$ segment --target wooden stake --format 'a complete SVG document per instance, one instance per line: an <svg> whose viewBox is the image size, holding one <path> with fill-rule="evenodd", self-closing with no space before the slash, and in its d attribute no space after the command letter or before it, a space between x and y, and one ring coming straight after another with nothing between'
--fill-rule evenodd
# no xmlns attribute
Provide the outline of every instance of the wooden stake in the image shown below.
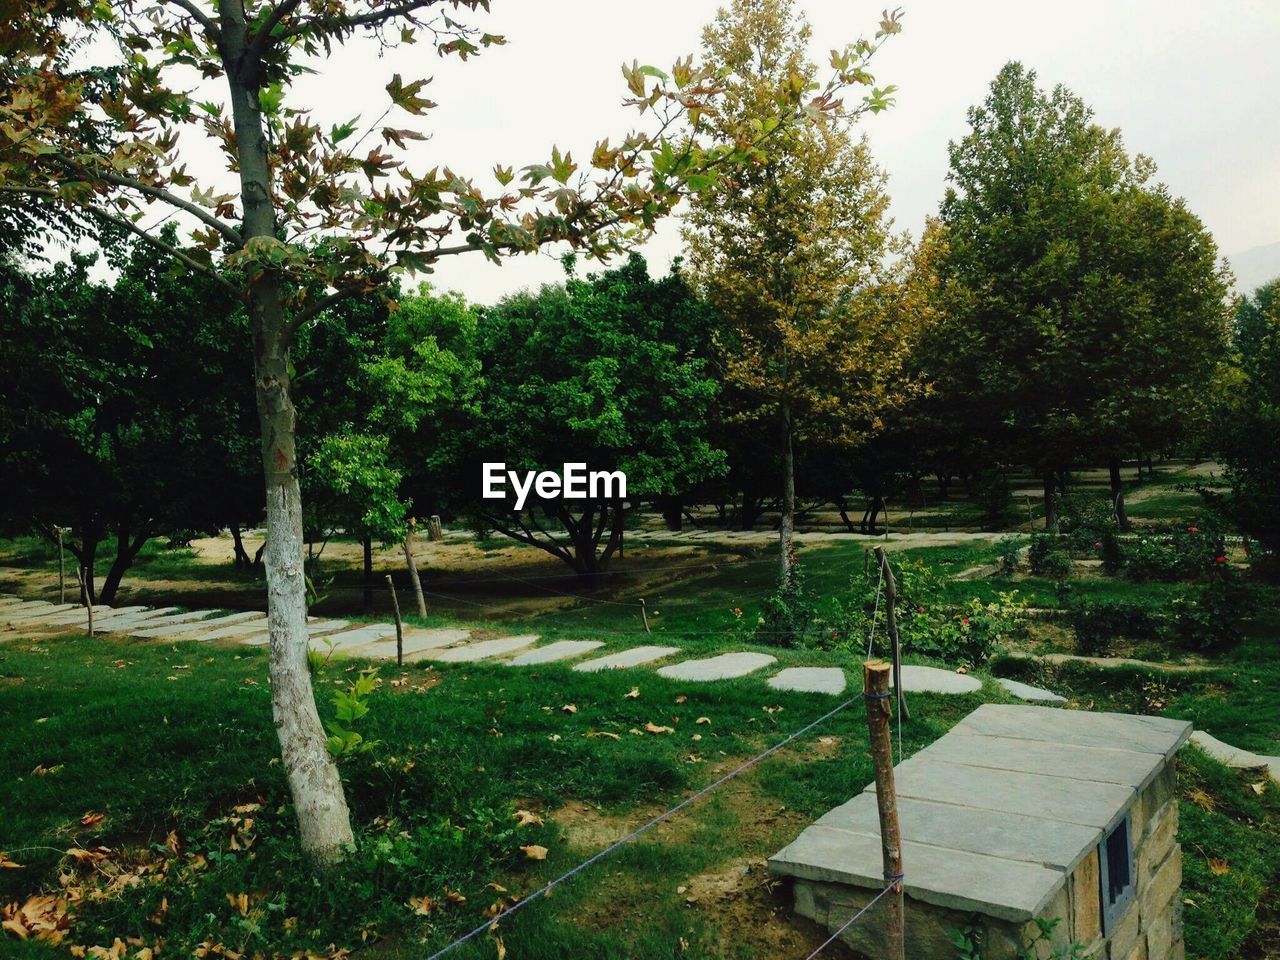
<svg viewBox="0 0 1280 960"><path fill-rule="evenodd" d="M87 615L88 635L92 636L94 632L93 627L93 609L88 590L84 569L77 567L77 577L80 588L82 602L86 610Z"/></svg>
<svg viewBox="0 0 1280 960"><path fill-rule="evenodd" d="M424 593L414 558L412 540L416 525L416 520L410 518L403 546L406 562L418 609L419 617L427 617L427 611Z"/></svg>
<svg viewBox="0 0 1280 960"><path fill-rule="evenodd" d="M645 630L646 634L650 634L651 632L648 620L647 619L647 612L646 603L644 598L640 598L640 603Z"/></svg>
<svg viewBox="0 0 1280 960"><path fill-rule="evenodd" d="M397 666L403 666L403 632L401 615L397 595L392 577L388 574L386 579L391 596L395 621L396 633Z"/></svg>
<svg viewBox="0 0 1280 960"><path fill-rule="evenodd" d="M876 792L885 879L895 887L895 892L885 896L885 908L888 912L885 928L885 960L905 960L904 901L902 873L901 839L896 801L890 727L891 709L888 688L891 666L883 661L877 660L864 663L864 696L866 700L870 746L874 765Z"/></svg>
<svg viewBox="0 0 1280 960"><path fill-rule="evenodd" d="M59 555L59 603L65 603L65 584L64 543L64 533L61 527L57 527L57 531Z"/></svg>
<svg viewBox="0 0 1280 960"><path fill-rule="evenodd" d="M882 547L876 547L875 551L880 568L883 573L884 583L887 626L890 637L893 669L893 682L897 706L902 718L910 720L910 714L906 702L901 676L901 651L896 609L897 594L896 589L896 581L886 554Z"/></svg>

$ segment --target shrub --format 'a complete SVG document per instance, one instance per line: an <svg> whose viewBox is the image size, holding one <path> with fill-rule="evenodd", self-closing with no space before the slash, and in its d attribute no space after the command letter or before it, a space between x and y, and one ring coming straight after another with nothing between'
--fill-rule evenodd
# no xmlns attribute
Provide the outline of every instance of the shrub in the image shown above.
<svg viewBox="0 0 1280 960"><path fill-rule="evenodd" d="M1185 649L1202 652L1227 650L1241 641L1243 620L1254 611L1255 598L1238 574L1229 569L1222 569L1203 586L1173 601L1171 618L1165 633L1171 640Z"/></svg>
<svg viewBox="0 0 1280 960"><path fill-rule="evenodd" d="M763 601L755 632L757 642L771 646L794 647L806 639L817 622L816 608L806 592L804 584L804 573L796 554L792 552L787 576L781 581L773 593Z"/></svg>
<svg viewBox="0 0 1280 960"><path fill-rule="evenodd" d="M1011 488L1003 471L996 467L979 473L974 479L970 488L972 500L980 509L984 529L992 530L1004 528L1008 523L1012 511Z"/></svg>
<svg viewBox="0 0 1280 960"><path fill-rule="evenodd" d="M1141 536L1126 551L1124 569L1127 576L1140 581L1175 582L1194 579L1225 564L1225 540L1221 529L1211 520L1203 520L1165 536Z"/></svg>
<svg viewBox="0 0 1280 960"><path fill-rule="evenodd" d="M1020 555L1023 545L1021 538L1015 537L1005 537L998 542L998 560L1001 572L1006 575L1012 575L1016 573L1019 567L1021 559Z"/></svg>
<svg viewBox="0 0 1280 960"><path fill-rule="evenodd" d="M1101 560L1104 571L1111 575L1118 573L1123 564L1123 554L1118 534L1118 526L1112 502L1108 499L1098 497L1094 494L1073 494L1060 500L1061 526L1071 549L1077 553L1096 557Z"/></svg>
<svg viewBox="0 0 1280 960"><path fill-rule="evenodd" d="M1107 652L1113 639L1119 635L1134 639L1149 639L1158 636L1160 624L1158 618L1140 604L1121 601L1092 601L1084 600L1073 605L1070 612L1071 623L1075 633L1077 651L1084 655L1101 655Z"/></svg>
<svg viewBox="0 0 1280 960"><path fill-rule="evenodd" d="M1061 548L1059 539L1051 534L1032 534L1028 552L1028 560L1031 572L1036 575L1058 580L1068 579L1072 571L1072 561L1068 553Z"/></svg>

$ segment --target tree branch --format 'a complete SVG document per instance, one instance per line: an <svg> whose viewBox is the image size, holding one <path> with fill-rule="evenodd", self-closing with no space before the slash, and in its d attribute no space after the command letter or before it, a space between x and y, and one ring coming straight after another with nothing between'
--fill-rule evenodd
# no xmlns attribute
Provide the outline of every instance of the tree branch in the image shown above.
<svg viewBox="0 0 1280 960"><path fill-rule="evenodd" d="M290 337L321 312L354 295L355 291L351 289L341 289L314 302L296 314L285 326L286 335Z"/></svg>
<svg viewBox="0 0 1280 960"><path fill-rule="evenodd" d="M270 40L272 33L277 25L300 5L301 0L283 0L274 7L263 25L254 35L250 42L248 52L251 58L258 59L263 55ZM292 35L287 32L286 36Z"/></svg>
<svg viewBox="0 0 1280 960"><path fill-rule="evenodd" d="M295 27L282 34L282 40L303 34L309 26L318 25L330 32L367 26L378 26L396 18L410 14L424 8L437 5L442 0L407 0L397 4L363 14L353 16L325 17L314 17L303 20Z"/></svg>
<svg viewBox="0 0 1280 960"><path fill-rule="evenodd" d="M199 23L206 32L209 38L215 45L220 42L221 34L218 25L191 0L165 0L163 1L180 7Z"/></svg>

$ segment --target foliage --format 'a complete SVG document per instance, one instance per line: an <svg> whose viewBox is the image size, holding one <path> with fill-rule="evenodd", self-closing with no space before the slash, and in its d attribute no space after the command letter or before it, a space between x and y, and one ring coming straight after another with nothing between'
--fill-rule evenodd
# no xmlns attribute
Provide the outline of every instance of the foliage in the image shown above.
<svg viewBox="0 0 1280 960"><path fill-rule="evenodd" d="M1060 581L1071 577L1073 567L1071 556L1064 548L1057 535L1053 534L1033 533L1030 539L1028 551L1028 565L1033 574Z"/></svg>
<svg viewBox="0 0 1280 960"><path fill-rule="evenodd" d="M1100 558L1105 574L1114 575L1119 572L1124 562L1124 553L1120 542L1118 524L1113 503L1108 499L1085 493L1060 497L1058 507L1061 529L1073 551Z"/></svg>
<svg viewBox="0 0 1280 960"><path fill-rule="evenodd" d="M989 530L999 530L1007 525L1012 511L1010 486L1004 470L996 465L981 471L971 482L971 497L978 506L981 512L983 528Z"/></svg>
<svg viewBox="0 0 1280 960"><path fill-rule="evenodd" d="M756 641L770 646L785 647L801 646L806 642L812 629L816 626L817 614L813 600L806 591L804 573L800 563L793 553L791 560L775 591L763 600L755 634Z"/></svg>
<svg viewBox="0 0 1280 960"><path fill-rule="evenodd" d="M1206 582L1187 594L1173 601L1168 635L1183 648L1199 652L1218 652L1234 648L1242 640L1242 621L1257 608L1252 592L1239 574L1229 568L1224 568L1210 576Z"/></svg>
<svg viewBox="0 0 1280 960"><path fill-rule="evenodd" d="M1070 609L1070 621L1075 634L1077 649L1080 654L1092 656L1105 655L1116 638L1149 639L1156 637L1160 632L1162 620L1144 604L1132 601L1080 599Z"/></svg>
<svg viewBox="0 0 1280 960"><path fill-rule="evenodd" d="M1077 942L1055 947L1047 955L1040 944L1051 944L1054 932L1061 923L1063 918L1048 919L1037 916L1034 920L1035 930L1019 954L1018 960L1085 960L1087 955L1084 944ZM983 960L983 926L976 920L961 930L947 930L948 939L957 948L956 960Z"/></svg>
<svg viewBox="0 0 1280 960"><path fill-rule="evenodd" d="M1127 577L1140 581L1178 582L1190 580L1227 566L1225 541L1221 528L1208 517L1177 530L1170 535L1140 535L1132 544L1126 544L1124 554L1124 571Z"/></svg>
<svg viewBox="0 0 1280 960"><path fill-rule="evenodd" d="M1021 562L1022 552L1025 544L1022 538L1015 536L1005 536L998 542L998 553L1000 572L1006 576L1012 576L1017 573Z"/></svg>
<svg viewBox="0 0 1280 960"><path fill-rule="evenodd" d="M324 723L329 735L326 745L329 752L337 761L374 750L379 744L378 740L366 740L353 726L366 718L369 712L369 697L377 687L378 679L375 672L365 669L346 688L337 690L333 693L334 718Z"/></svg>

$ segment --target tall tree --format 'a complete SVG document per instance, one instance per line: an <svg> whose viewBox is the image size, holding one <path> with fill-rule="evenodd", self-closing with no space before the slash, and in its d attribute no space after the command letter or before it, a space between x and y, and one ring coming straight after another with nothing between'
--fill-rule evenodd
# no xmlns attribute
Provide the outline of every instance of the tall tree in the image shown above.
<svg viewBox="0 0 1280 960"><path fill-rule="evenodd" d="M547 161L524 167L518 185L512 167L496 165L497 191L487 191L446 165L414 174L409 141L426 139L421 129L349 120L326 129L291 99L294 78L323 66L331 51L358 38L375 47L425 40L442 56L471 57L503 38L459 22L459 10L487 9L489 0L150 0L51 0L0 19L5 83L0 89L0 188L78 207L147 239L193 270L207 272L247 308L250 320L267 510L267 575L273 713L304 849L318 865L334 864L354 841L349 812L336 767L327 752L307 668L303 529L290 357L295 334L321 311L349 296L378 291L393 269L425 267L445 256L476 252L495 259L560 241L605 256L641 238L690 190L709 186L717 169L761 148L774 132L832 109L837 90L864 82L863 51L850 48L826 87L812 98L803 90L779 91L773 128L740 142L708 139L716 86L711 73L682 60L670 73L636 64L623 69L633 105L650 118L648 129L596 145L587 171L555 147ZM429 79L393 76L384 87L392 108L418 118L435 105L421 94ZM156 204L195 227L191 244L166 242L141 219ZM222 153L236 183L197 182L191 164L210 147Z"/></svg>
<svg viewBox="0 0 1280 960"><path fill-rule="evenodd" d="M1043 477L1046 527L1056 527L1055 496L1063 472L1092 449L1108 458L1175 430L1173 410L1205 383L1221 345L1223 288L1213 243L1197 220L1161 188L1148 185L1155 168L1146 157L1129 158L1118 131L1097 126L1087 105L1063 86L1040 90L1034 72L1012 62L1000 70L983 105L969 109L970 133L950 146L949 186L941 208L948 253L939 261L943 278L959 291L947 321L936 330L929 348L936 409L944 411L952 434L981 437L996 454L1033 465Z"/></svg>
<svg viewBox="0 0 1280 960"><path fill-rule="evenodd" d="M874 166L866 142L853 138L852 122L860 113L885 109L893 88L888 86L853 109L835 112L818 123L783 131L768 155L725 174L716 188L696 196L684 225L692 280L721 316L720 344L727 382L744 399L737 417L776 423L776 446L781 456L780 570L784 579L789 572L795 516L795 446L813 435L852 443L877 429L892 400L888 386L899 371L906 350L874 298L865 295L892 249L883 174ZM793 0L736 0L703 31L704 55L723 77L724 103L712 124L725 139L746 138L771 120L771 104L783 89L812 89L818 70L806 55L811 30ZM864 42L867 57L888 36L900 31L897 14L886 13L873 42Z"/></svg>

